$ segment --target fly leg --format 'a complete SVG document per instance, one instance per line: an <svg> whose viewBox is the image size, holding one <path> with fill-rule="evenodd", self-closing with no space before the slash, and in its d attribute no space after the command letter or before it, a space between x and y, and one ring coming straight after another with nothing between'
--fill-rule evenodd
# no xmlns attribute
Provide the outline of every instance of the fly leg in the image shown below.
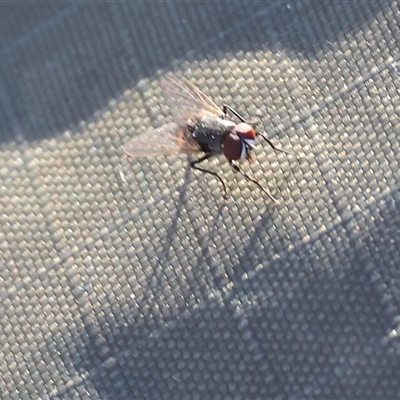
<svg viewBox="0 0 400 400"><path fill-rule="evenodd" d="M256 134L260 136L276 151L277 151L281 152L285 154L292 155L296 154L296 153L289 151L285 150L281 148L276 147L266 136L260 133L258 133Z"/></svg>
<svg viewBox="0 0 400 400"><path fill-rule="evenodd" d="M252 125L235 110L230 106L225 104L223 106L223 112L226 116L228 112L228 111L232 113L235 116L242 122L247 123L250 125Z"/></svg>
<svg viewBox="0 0 400 400"><path fill-rule="evenodd" d="M226 105L223 105L223 113L226 115L228 111L232 113L235 116L242 122L246 123L252 126L252 124L247 121L238 112L228 105L224 104ZM277 147L264 135L258 132L257 131L257 135L262 137L275 151L278 151L289 155L294 154L296 153L288 151Z"/></svg>
<svg viewBox="0 0 400 400"><path fill-rule="evenodd" d="M245 173L240 169L239 165L233 162L230 163L230 164L235 171L240 173L242 175L248 180L252 182L258 186L264 193L266 193L269 198L276 203L278 203L278 201L274 196L261 186L259 182Z"/></svg>
<svg viewBox="0 0 400 400"><path fill-rule="evenodd" d="M213 154L207 154L202 157L190 163L190 166L194 169L198 170L204 173L208 173L214 176L219 179L223 186L224 192L224 199L227 199L227 193L226 186L224 182L220 176L215 172L205 169L198 167L197 164L199 164L204 161L214 156Z"/></svg>

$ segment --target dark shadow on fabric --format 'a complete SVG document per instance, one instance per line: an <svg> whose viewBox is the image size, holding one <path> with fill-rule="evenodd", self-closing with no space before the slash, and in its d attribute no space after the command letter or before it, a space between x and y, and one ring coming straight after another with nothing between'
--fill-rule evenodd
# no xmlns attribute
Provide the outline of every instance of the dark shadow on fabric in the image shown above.
<svg viewBox="0 0 400 400"><path fill-rule="evenodd" d="M3 29L3 36L0 41L2 55L0 65L0 106L2 110L0 125L0 142L42 139L56 135L65 130L78 131L77 124L91 121L95 112L103 109L112 100L144 78L154 79L156 72L161 69L169 70L176 60L200 63L205 60L222 57L225 53L256 51L262 48L270 48L274 51L285 50L289 55L312 58L330 42L335 42L347 34L356 32L386 10L389 2L298 2L295 7L288 8L287 3L277 0L268 2L195 2L188 8L186 3L174 2L159 3L149 2L119 4L72 3L61 11L46 4L20 8L8 4L0 17L0 24L7 26L13 21L13 30Z"/></svg>
<svg viewBox="0 0 400 400"><path fill-rule="evenodd" d="M265 219L259 221L239 261L228 274L233 284L229 292L221 292L220 300L205 300L197 307L182 308L182 312L174 318L155 319L147 304L139 304L138 311L131 317L139 322L129 327L93 323L89 319L76 344L76 351L68 351L75 369L87 373L91 383L103 399L150 398L224 398L236 396L243 398L395 398L400 389L397 372L400 368L399 343L385 341L399 310L398 300L392 297L398 290L394 285L391 274L397 272L389 255L393 256L393 237L397 237L400 228L392 215L398 215L400 205L389 200L390 207L377 213L374 209L375 218L361 234L347 224L334 226L331 231L324 232L312 243L294 245L297 250L282 252L278 260L264 259L264 268L251 275L260 260L254 258L254 243L268 236L269 226ZM345 229L348 239L336 253L323 254L325 247L320 245ZM279 251L280 243L278 238L269 245ZM194 268L204 268L204 264L195 260ZM242 279L242 274L248 272L248 280ZM366 365L374 365L373 369L366 369ZM144 319L152 323L138 323ZM157 287L152 294L157 298Z"/></svg>

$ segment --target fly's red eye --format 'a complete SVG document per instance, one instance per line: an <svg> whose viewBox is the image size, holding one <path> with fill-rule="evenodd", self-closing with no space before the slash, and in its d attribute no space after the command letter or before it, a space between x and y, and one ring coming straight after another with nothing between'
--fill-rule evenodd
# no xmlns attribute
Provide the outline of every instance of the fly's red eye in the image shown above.
<svg viewBox="0 0 400 400"><path fill-rule="evenodd" d="M234 129L234 131L241 139L246 140L255 140L256 136L256 132L255 131L249 124L245 123L241 123L237 124Z"/></svg>
<svg viewBox="0 0 400 400"><path fill-rule="evenodd" d="M224 154L229 161L238 160L240 159L242 155L243 145L242 141L237 135L233 134L229 134L225 139L223 145L223 150Z"/></svg>

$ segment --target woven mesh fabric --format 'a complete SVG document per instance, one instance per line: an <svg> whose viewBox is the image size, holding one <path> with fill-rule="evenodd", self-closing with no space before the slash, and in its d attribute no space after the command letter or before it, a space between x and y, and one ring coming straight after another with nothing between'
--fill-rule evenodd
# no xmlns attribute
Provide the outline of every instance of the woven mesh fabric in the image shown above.
<svg viewBox="0 0 400 400"><path fill-rule="evenodd" d="M0 398L9 399L378 399L398 399L400 391L400 276L399 113L400 10L397 1L329 2L273 2L150 2L1 4L0 9L0 203ZM260 143L256 151L257 160L242 167L253 175L281 201L276 207L255 185L234 174L222 157L206 164L226 180L230 198L224 202L220 181L190 169L187 155L128 161L121 147L128 139L172 120L158 81L168 71L183 75L219 103L228 103L257 123L277 145L296 151L301 157L285 156Z"/></svg>

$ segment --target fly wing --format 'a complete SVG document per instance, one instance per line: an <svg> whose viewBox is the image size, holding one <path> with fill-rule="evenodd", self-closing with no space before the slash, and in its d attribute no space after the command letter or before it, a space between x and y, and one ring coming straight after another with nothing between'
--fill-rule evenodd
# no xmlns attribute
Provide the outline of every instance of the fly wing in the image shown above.
<svg viewBox="0 0 400 400"><path fill-rule="evenodd" d="M185 153L187 154L196 153L201 151L200 147L183 127L176 123L169 123L159 128L139 135L127 142L124 147L124 150L127 155L134 158L141 157L149 157L173 154Z"/></svg>
<svg viewBox="0 0 400 400"><path fill-rule="evenodd" d="M224 115L221 109L209 98L189 81L185 78L180 76L179 77L172 74L167 74L161 81L161 85L163 89L175 120L180 123L185 124L187 120L190 116L209 113L216 117L224 118Z"/></svg>

